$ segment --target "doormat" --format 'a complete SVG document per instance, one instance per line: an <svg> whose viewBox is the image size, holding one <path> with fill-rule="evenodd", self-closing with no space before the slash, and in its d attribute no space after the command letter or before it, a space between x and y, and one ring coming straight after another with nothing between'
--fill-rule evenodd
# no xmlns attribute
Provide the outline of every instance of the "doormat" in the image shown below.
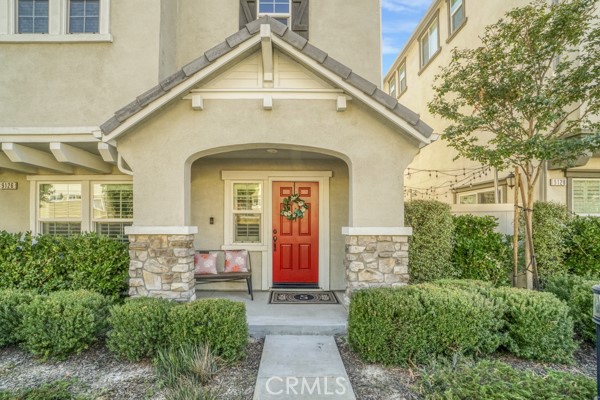
<svg viewBox="0 0 600 400"><path fill-rule="evenodd" d="M284 291L272 290L269 299L269 304L339 304L338 300L333 291Z"/></svg>

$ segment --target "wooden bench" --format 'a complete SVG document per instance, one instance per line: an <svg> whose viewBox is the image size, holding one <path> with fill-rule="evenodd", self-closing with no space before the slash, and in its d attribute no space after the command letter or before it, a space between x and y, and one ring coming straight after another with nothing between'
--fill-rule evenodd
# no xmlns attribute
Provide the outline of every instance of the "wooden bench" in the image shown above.
<svg viewBox="0 0 600 400"><path fill-rule="evenodd" d="M252 274L250 253L248 251L246 262L248 272L233 272L227 273L223 272L225 250L201 250L195 252L199 254L208 254L211 252L218 252L217 263L217 274L195 274L194 276L197 284L203 284L221 282L228 282L232 281L245 280L247 284L248 292L253 302Z"/></svg>

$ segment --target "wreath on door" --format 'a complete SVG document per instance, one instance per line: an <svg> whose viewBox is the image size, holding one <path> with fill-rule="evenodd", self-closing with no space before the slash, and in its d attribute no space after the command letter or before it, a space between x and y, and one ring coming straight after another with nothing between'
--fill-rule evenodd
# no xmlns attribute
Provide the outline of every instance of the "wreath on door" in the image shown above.
<svg viewBox="0 0 600 400"><path fill-rule="evenodd" d="M283 209L279 214L285 217L290 221L294 221L299 218L303 218L305 213L309 208L305 201L297 194L293 194L283 199ZM293 211L292 208L293 204L297 206Z"/></svg>

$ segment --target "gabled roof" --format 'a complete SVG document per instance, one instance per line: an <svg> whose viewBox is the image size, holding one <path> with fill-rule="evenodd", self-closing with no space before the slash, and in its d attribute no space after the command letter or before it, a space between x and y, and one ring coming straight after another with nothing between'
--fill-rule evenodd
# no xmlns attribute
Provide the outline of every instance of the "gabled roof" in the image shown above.
<svg viewBox="0 0 600 400"><path fill-rule="evenodd" d="M133 102L115 112L114 116L100 126L104 140L113 140L135 122L133 117L148 111L150 104L163 98L170 98L179 93L190 89L189 83L196 85L198 77L216 67L219 62L236 51L241 51L245 43L259 35L261 25L269 24L275 45L280 38L280 43L296 52L298 57L308 57L322 72L333 73L334 80L347 91L389 119L394 120L401 119L403 129L410 136L423 144L428 144L435 139L432 138L433 129L423 122L418 115L381 90L373 83L353 72L350 68L331 57L325 52L309 43L306 39L297 34L275 19L265 16L249 23L242 29L228 38L162 81L154 87L138 96Z"/></svg>

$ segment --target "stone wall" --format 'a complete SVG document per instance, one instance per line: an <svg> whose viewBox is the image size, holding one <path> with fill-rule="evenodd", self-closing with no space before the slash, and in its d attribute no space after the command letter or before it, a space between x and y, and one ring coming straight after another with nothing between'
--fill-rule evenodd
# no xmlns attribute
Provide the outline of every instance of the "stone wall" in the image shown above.
<svg viewBox="0 0 600 400"><path fill-rule="evenodd" d="M346 291L346 303L354 291L366 288L383 287L394 287L406 285L409 281L408 264L408 236L346 236L346 244L345 265L347 286Z"/></svg>
<svg viewBox="0 0 600 400"><path fill-rule="evenodd" d="M146 235L129 234L129 242L130 264L129 273L129 296L134 297L146 296L153 297L161 297L183 302L195 300L194 257L194 249L193 245L194 235L172 235L168 234Z"/></svg>

